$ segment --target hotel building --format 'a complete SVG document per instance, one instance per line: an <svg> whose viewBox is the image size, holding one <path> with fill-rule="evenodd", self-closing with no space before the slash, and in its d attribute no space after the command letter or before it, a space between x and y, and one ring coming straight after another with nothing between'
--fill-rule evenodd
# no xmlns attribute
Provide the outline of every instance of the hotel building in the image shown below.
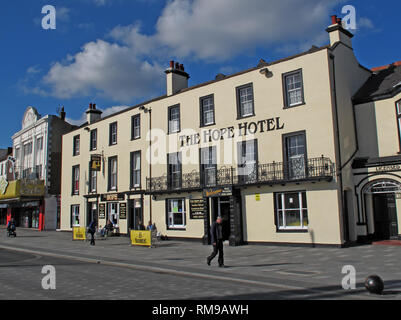
<svg viewBox="0 0 401 320"><path fill-rule="evenodd" d="M340 19L333 15L331 24L327 29L331 43L322 47L313 46L306 52L276 61L268 62L262 60L253 68L228 76L221 74L211 81L188 88L189 75L181 64L172 62L166 71L167 91L165 95L106 117L92 103L87 111L87 122L77 129L63 136L61 230L71 230L73 226L87 226L94 218L101 228L111 219L120 234L128 234L130 229L137 229L139 223L155 223L159 231L170 238L193 239L209 243L210 224L218 216L222 216L224 238L233 246L249 243L304 244L343 246L376 235L375 217L381 209L374 201L385 201L390 206L397 201L390 197L374 196L378 183L391 180L392 194L397 192L400 181L388 172L392 167L383 167L382 161L389 165L398 159L400 125L395 110L397 90L377 96L371 84L383 79L383 75L361 66L355 56L352 46L352 34L343 28ZM375 165L387 172L373 177ZM377 136L377 146L371 146L372 136ZM389 116L393 125L387 124ZM391 139L393 147L386 143Z"/></svg>

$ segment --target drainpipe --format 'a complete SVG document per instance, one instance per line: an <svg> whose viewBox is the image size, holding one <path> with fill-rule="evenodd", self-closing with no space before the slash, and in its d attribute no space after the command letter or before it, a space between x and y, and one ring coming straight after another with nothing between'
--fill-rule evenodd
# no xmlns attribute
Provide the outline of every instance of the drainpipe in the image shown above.
<svg viewBox="0 0 401 320"><path fill-rule="evenodd" d="M345 226L348 224L345 224L344 215L345 209L344 196L343 194L344 190L343 183L342 170L344 167L341 160L341 144L339 128L338 109L337 93L336 82L335 59L334 55L330 54L329 56L332 62L333 74L333 82L334 102L334 106L336 126L335 125L336 135L337 146L338 158L338 167L337 176L340 183L340 194L341 210L341 214L343 226L343 233L344 245L345 243L345 239L346 233Z"/></svg>

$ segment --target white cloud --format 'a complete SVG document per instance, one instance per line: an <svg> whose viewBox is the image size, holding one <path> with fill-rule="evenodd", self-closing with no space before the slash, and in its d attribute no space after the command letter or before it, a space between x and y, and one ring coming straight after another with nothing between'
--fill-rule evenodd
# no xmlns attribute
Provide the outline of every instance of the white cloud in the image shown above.
<svg viewBox="0 0 401 320"><path fill-rule="evenodd" d="M330 23L330 16L333 8L344 0L283 0L277 1L255 0L246 1L240 0L172 0L167 3L156 23L154 34L142 33L140 21L127 26L116 26L107 36L107 41L101 39L85 44L79 53L68 55L65 61L54 63L43 79L49 95L61 98L67 98L97 94L115 101L126 103L158 93L165 84L163 72L167 62L172 58L184 59L207 62L217 62L226 61L240 54L246 54L260 48L269 48L276 51L287 52L299 49L308 50L312 44L320 45L328 42L328 35L323 31ZM92 0L99 5L105 5L109 0Z"/></svg>
<svg viewBox="0 0 401 320"><path fill-rule="evenodd" d="M264 48L278 44L305 41L316 38L322 28L329 25L331 9L343 0L307 0L303 1L293 0L269 1L261 0L244 1L240 0L172 0L164 9L156 25L156 33L150 36L141 34L137 23L127 27L117 27L110 34L114 39L137 47L140 43L142 51L154 51L156 47L158 52L169 52L178 57L192 57L204 60L223 61L244 52L259 48Z"/></svg>
<svg viewBox="0 0 401 320"><path fill-rule="evenodd" d="M48 73L44 78L44 83L51 88L51 95L61 98L70 98L76 96L87 96L95 91L98 94L116 101L128 102L137 97L145 97L158 91L164 82L162 75L163 69L158 64L140 60L130 48L109 43L102 40L98 40L86 44L80 52L74 56L68 57L66 64L58 62L53 65Z"/></svg>
<svg viewBox="0 0 401 320"><path fill-rule="evenodd" d="M368 18L364 17L360 17L357 22L357 28L361 28L372 29L374 28L374 25L372 21Z"/></svg>

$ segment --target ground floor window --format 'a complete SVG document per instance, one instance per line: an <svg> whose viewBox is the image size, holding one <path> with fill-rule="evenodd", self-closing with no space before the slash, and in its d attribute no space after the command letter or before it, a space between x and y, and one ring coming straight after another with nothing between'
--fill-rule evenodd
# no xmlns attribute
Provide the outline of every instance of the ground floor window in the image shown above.
<svg viewBox="0 0 401 320"><path fill-rule="evenodd" d="M182 199L168 199L166 200L167 218L167 225L168 229L181 229L186 228L186 217L185 200L184 198Z"/></svg>
<svg viewBox="0 0 401 320"><path fill-rule="evenodd" d="M287 193L277 193L275 196L276 203L276 207L277 225L279 230L306 230L309 224L308 217L307 205L306 196L306 192L289 192Z"/></svg>
<svg viewBox="0 0 401 320"><path fill-rule="evenodd" d="M72 205L71 208L71 227L78 226L80 225L80 206L78 205Z"/></svg>

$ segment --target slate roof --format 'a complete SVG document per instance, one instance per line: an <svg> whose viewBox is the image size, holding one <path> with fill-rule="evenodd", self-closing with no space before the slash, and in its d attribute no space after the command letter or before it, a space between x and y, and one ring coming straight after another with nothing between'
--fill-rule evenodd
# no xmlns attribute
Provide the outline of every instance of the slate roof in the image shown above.
<svg viewBox="0 0 401 320"><path fill-rule="evenodd" d="M384 68L382 67L373 69L374 73L372 75L358 91L353 98L354 104L359 104L393 97L397 94L401 92L401 63L394 63Z"/></svg>

